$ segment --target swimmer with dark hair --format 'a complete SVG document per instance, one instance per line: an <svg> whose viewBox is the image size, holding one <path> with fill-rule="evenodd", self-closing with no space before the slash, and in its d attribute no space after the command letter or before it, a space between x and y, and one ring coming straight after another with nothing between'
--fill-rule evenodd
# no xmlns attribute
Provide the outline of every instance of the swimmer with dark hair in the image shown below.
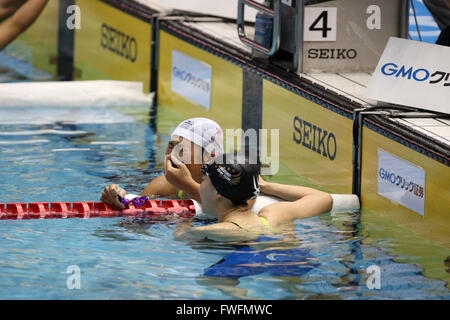
<svg viewBox="0 0 450 320"><path fill-rule="evenodd" d="M313 217L331 211L333 204L333 197L329 194L312 188L266 182L259 177L259 165L250 163L242 156L234 154L226 154L215 158L211 163L202 165L203 177L199 191L203 211L218 219L218 223L204 226L179 228L175 233L175 239L195 241L205 239L220 241L238 241L255 239L262 234L272 234L277 233L276 226L298 219ZM283 201L264 206L257 215L251 210L248 201L257 197L261 193L279 198ZM178 163L179 168L183 168L184 164Z"/></svg>

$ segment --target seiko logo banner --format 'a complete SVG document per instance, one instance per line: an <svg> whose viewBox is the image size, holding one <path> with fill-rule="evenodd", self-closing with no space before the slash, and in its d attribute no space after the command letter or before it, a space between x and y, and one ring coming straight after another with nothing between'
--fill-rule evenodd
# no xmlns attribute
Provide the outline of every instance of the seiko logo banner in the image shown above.
<svg viewBox="0 0 450 320"><path fill-rule="evenodd" d="M138 51L138 47L137 42L135 38L115 29L114 28L103 23L101 27L101 39L100 43L101 47L110 51L132 62L136 62Z"/></svg>
<svg viewBox="0 0 450 320"><path fill-rule="evenodd" d="M425 171L405 160L399 158L381 149L378 149L378 170L377 174L378 188L378 194L406 207L424 216L425 198Z"/></svg>
<svg viewBox="0 0 450 320"><path fill-rule="evenodd" d="M337 143L335 135L327 130L315 124L313 124L296 116L295 116L293 120L293 141L299 145L319 154L328 159L333 160L336 158L337 152Z"/></svg>
<svg viewBox="0 0 450 320"><path fill-rule="evenodd" d="M207 64L172 49L172 64L171 87L172 91L177 93L195 103L207 109L210 109L211 91L211 82L212 68Z"/></svg>
<svg viewBox="0 0 450 320"><path fill-rule="evenodd" d="M373 75L366 92L366 97L376 100L446 113L450 113L450 48L442 46L397 38L391 37L388 43Z"/></svg>
<svg viewBox="0 0 450 320"><path fill-rule="evenodd" d="M325 48L317 49L313 48L308 50L308 58L311 59L349 59L351 60L356 58L358 54L356 50L354 49L329 49Z"/></svg>

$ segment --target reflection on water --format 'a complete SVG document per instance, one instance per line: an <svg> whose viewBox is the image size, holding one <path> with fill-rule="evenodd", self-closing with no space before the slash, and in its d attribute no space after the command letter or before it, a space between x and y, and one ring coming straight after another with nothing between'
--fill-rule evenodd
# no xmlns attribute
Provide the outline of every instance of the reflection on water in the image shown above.
<svg viewBox="0 0 450 320"><path fill-rule="evenodd" d="M385 232L388 236L374 239L368 230L369 225L361 223L361 212L350 212L301 220L284 228L281 238L261 238L257 241L229 243L206 241L187 243L175 241L173 235L179 221L170 219L147 221L117 218L32 220L26 221L0 221L0 299L294 299L450 299L450 294L444 282L423 276L423 269L412 263L398 262L420 260L420 256L398 256L391 253L393 247L400 245L390 237L398 231L385 225L377 225L378 232ZM58 117L49 110L23 110L15 114L32 121L14 121L20 117L0 108L2 123L0 127L0 186L3 202L69 201L98 200L103 187L111 183L119 183L130 193L139 193L145 185L162 171L161 161L168 137L155 136L146 124L135 121L113 110L84 108L82 113L59 113ZM67 290L67 266L78 265L81 271L81 290ZM366 270L372 265L379 266L381 273L380 290L370 290L367 285L370 275ZM0 81L19 81L24 79L12 71L0 69ZM432 267L436 269L450 269L448 257L446 261L435 261ZM194 218L194 225L203 225L214 221ZM405 239L401 246L416 246ZM107 142L122 142L116 145Z"/></svg>
<svg viewBox="0 0 450 320"><path fill-rule="evenodd" d="M0 226L0 282L2 286L0 298L85 299L103 299L107 298L128 299L225 299L233 298L246 299L399 299L450 298L445 282L424 277L420 268L411 264L395 262L396 257L389 253L390 239L384 239L385 246L375 246L365 243L369 236L359 221L359 213L355 212L302 220L282 231L282 236L257 241L225 243L206 241L187 243L173 240L173 235L180 221L145 221L127 218L62 219L19 221L1 221ZM82 289L78 291L67 290L65 283L67 277L66 268L71 265L79 265L82 276ZM366 271L372 264L381 268L381 290L369 290L366 283L370 275ZM204 225L212 221L194 218L193 225Z"/></svg>
<svg viewBox="0 0 450 320"><path fill-rule="evenodd" d="M1 66L0 67L0 83L3 82L8 82L25 81L29 79L27 77L8 68Z"/></svg>
<svg viewBox="0 0 450 320"><path fill-rule="evenodd" d="M0 221L0 282L2 286L0 298L85 299L227 299L232 298L255 299L375 299L450 298L445 282L424 277L422 269L412 264L398 262L400 257L391 254L390 249L397 244L389 236L379 239L372 239L361 221L359 211L300 220L279 230L283 237L242 243L225 243L206 241L187 243L174 240L173 236L180 219L165 219L146 221L125 218L58 219L19 221ZM129 192L139 193L150 180L161 173L163 153L168 137L156 137L146 124L139 122L116 123L110 121L104 124L84 123L0 124L0 140L11 142L0 146L0 188L3 192L2 202L69 201L98 200L102 189L110 183L118 183ZM80 266L82 276L82 290L76 291L66 289L66 268L72 265ZM374 264L381 269L381 290L370 290L366 284L370 275L366 270ZM194 225L204 225L213 221L195 218ZM16 142L44 140L46 142L23 144ZM111 144L107 141L129 141L134 143ZM124 115L105 112L113 119ZM446 267L441 261L436 261L436 268ZM388 234L396 232L385 229Z"/></svg>
<svg viewBox="0 0 450 320"><path fill-rule="evenodd" d="M207 273L198 278L198 282L220 290L225 294L238 298L277 299L399 299L450 298L448 289L444 286L446 282L431 280L423 277L421 269L413 265L398 263L393 260L398 257L390 255L387 249L380 247L375 247L365 244L365 238L368 236L359 222L359 212L357 213L346 213L333 216L325 215L320 219L310 219L298 221L295 230L295 240L287 236L287 244L282 240L237 246L217 264L226 262L227 258L236 260L235 276L228 270L227 280L217 274L209 278ZM367 272L368 266L379 266L381 273L381 290L369 290L367 283L372 273ZM249 276L250 271L242 266L264 269L267 273ZM205 245L197 248L197 250L205 250ZM285 253L290 259L283 259ZM218 272L227 270L216 268ZM260 255L266 255L263 260ZM274 261L267 261L272 257ZM387 243L391 239L385 239ZM257 288L267 288L262 290Z"/></svg>
<svg viewBox="0 0 450 320"><path fill-rule="evenodd" d="M350 212L333 215L324 215L320 218L300 220L284 229L281 237L260 237L257 241L247 242L232 242L222 243L205 240L188 244L197 258L206 255L220 255L213 263L201 266L200 274L195 277L197 285L219 291L225 298L252 299L403 299L450 298L449 292L443 281L428 279L422 275L422 269L410 264L395 262L396 256L390 255L388 249L369 245L364 242L368 235L359 221L360 212ZM372 271L368 271L369 266L378 266L381 273L380 290L372 290L368 285ZM139 229L141 233L146 226L149 234L156 224L135 220L128 223L125 227L129 230ZM174 231L177 225L168 223L166 227ZM199 225L206 224L201 219L193 223ZM212 291L205 288L205 293ZM385 238L386 243L392 241ZM210 299L208 295L202 297Z"/></svg>
<svg viewBox="0 0 450 320"><path fill-rule="evenodd" d="M45 81L56 80L56 76L33 66L33 56L32 49L24 47L14 42L3 50L0 51L0 82L32 81Z"/></svg>

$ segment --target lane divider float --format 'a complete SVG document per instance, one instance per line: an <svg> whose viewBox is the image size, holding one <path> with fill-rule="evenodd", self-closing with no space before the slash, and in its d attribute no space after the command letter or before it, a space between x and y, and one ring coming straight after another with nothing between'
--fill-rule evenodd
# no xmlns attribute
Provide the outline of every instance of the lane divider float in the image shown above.
<svg viewBox="0 0 450 320"><path fill-rule="evenodd" d="M24 220L28 219L77 218L116 217L129 217L157 219L166 216L178 216L186 218L195 216L196 210L193 200L186 199L182 200L148 200L143 204L136 206L130 202L124 209L113 208L104 202L77 202L25 203L0 203L0 220Z"/></svg>
<svg viewBox="0 0 450 320"><path fill-rule="evenodd" d="M125 199L120 200L125 205L124 209L113 208L103 202L72 202L30 203L0 203L0 220L48 219L55 218L85 218L85 219L97 217L132 217L150 219L156 219L164 217L179 216L179 217L188 218L205 214L202 209L201 204L192 199L174 200L160 200L158 199L150 200L146 197L137 197L139 198ZM333 204L330 214L360 210L360 200L357 195L349 194L330 194L333 200ZM260 194L257 198L251 209L254 213L258 214L261 209L268 205L282 201L281 199Z"/></svg>

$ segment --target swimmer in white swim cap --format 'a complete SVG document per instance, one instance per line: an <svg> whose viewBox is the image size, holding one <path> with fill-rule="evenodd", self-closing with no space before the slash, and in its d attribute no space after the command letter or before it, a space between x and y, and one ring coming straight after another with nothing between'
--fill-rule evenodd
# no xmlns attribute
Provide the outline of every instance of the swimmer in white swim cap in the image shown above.
<svg viewBox="0 0 450 320"><path fill-rule="evenodd" d="M158 177L151 181L142 191L141 196L158 197L182 197L194 199L200 202L200 197L198 191L202 178L201 168L202 164L223 153L223 132L221 128L215 121L205 118L192 118L186 120L179 124L172 134L165 153L164 164L164 175ZM123 198L126 194L126 191L115 184L111 184L104 189L102 194L100 200L106 203L123 209L124 205L120 201L118 196ZM180 163L186 164L183 166L179 166Z"/></svg>

